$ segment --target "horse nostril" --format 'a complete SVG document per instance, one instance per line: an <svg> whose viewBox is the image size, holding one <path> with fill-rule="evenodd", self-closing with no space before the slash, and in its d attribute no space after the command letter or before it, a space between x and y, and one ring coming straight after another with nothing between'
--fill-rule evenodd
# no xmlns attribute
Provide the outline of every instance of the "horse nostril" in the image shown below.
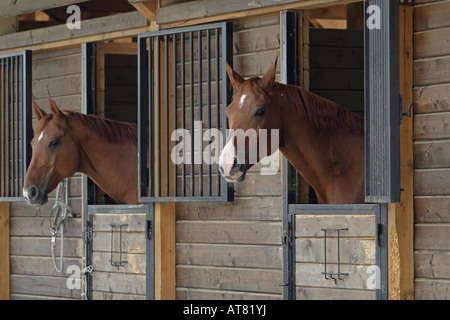
<svg viewBox="0 0 450 320"><path fill-rule="evenodd" d="M38 194L38 188L36 186L32 185L33 186L28 187L28 195L29 199L34 200L37 198Z"/></svg>

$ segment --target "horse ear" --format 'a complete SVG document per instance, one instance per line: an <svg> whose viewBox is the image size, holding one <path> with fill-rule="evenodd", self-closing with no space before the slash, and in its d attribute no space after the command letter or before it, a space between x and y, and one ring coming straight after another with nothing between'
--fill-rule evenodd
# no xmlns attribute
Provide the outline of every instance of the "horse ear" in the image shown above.
<svg viewBox="0 0 450 320"><path fill-rule="evenodd" d="M65 117L62 111L58 108L56 104L52 99L47 99L49 100L50 108L51 111L53 115L57 118L63 118Z"/></svg>
<svg viewBox="0 0 450 320"><path fill-rule="evenodd" d="M264 85L264 89L267 89L271 87L275 80L275 75L276 71L277 63L278 56L277 56L273 64L268 70L264 76L263 75L262 81Z"/></svg>
<svg viewBox="0 0 450 320"><path fill-rule="evenodd" d="M230 79L232 85L234 89L236 89L245 81L242 77L241 75L240 75L232 69L228 63L227 61L226 63L226 67L227 73Z"/></svg>
<svg viewBox="0 0 450 320"><path fill-rule="evenodd" d="M33 101L32 104L33 112L38 121L47 114L46 113L46 112L41 109L37 104L37 103Z"/></svg>

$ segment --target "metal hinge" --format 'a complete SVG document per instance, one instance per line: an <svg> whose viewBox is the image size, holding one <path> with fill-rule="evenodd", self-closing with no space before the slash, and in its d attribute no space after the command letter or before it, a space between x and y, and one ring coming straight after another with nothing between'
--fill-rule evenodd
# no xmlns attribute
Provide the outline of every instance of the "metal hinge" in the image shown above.
<svg viewBox="0 0 450 320"><path fill-rule="evenodd" d="M287 230L283 232L283 234L281 237L281 241L284 249L290 248L291 238L291 222L289 221L287 221Z"/></svg>
<svg viewBox="0 0 450 320"><path fill-rule="evenodd" d="M83 234L83 239L85 243L86 244L90 244L92 239L92 229L90 221L86 221L85 228Z"/></svg>
<svg viewBox="0 0 450 320"><path fill-rule="evenodd" d="M381 224L377 224L377 243L378 247L383 247L384 238L383 233L383 225Z"/></svg>
<svg viewBox="0 0 450 320"><path fill-rule="evenodd" d="M152 238L152 221L148 220L146 220L146 236L147 240L151 240Z"/></svg>

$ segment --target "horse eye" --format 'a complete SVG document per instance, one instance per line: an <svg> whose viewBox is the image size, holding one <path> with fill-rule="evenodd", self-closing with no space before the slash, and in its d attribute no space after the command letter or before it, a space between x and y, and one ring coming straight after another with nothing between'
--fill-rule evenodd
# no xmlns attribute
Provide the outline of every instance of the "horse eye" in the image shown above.
<svg viewBox="0 0 450 320"><path fill-rule="evenodd" d="M52 140L49 144L49 148L53 148L57 146L59 142L58 140Z"/></svg>
<svg viewBox="0 0 450 320"><path fill-rule="evenodd" d="M264 108L260 108L260 110L259 108L255 114L256 115L254 116L261 117L265 114L265 110Z"/></svg>

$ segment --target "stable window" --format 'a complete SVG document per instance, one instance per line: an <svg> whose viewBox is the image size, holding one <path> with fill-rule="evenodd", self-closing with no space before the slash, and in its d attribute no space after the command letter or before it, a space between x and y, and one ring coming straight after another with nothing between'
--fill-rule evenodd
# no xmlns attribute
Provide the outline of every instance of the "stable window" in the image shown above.
<svg viewBox="0 0 450 320"><path fill-rule="evenodd" d="M220 149L226 136L227 121L225 110L230 101L232 93L226 73L226 61L232 66L232 25L229 22L154 32L139 35L138 44L138 82L139 86L138 99L139 153L140 202L203 201L232 201L233 190L219 174L217 165Z"/></svg>
<svg viewBox="0 0 450 320"><path fill-rule="evenodd" d="M0 55L0 156L0 201L22 201L22 186L25 178L27 166L31 158L31 148L30 143L32 136L31 107L31 51L20 51L22 52L9 53Z"/></svg>

